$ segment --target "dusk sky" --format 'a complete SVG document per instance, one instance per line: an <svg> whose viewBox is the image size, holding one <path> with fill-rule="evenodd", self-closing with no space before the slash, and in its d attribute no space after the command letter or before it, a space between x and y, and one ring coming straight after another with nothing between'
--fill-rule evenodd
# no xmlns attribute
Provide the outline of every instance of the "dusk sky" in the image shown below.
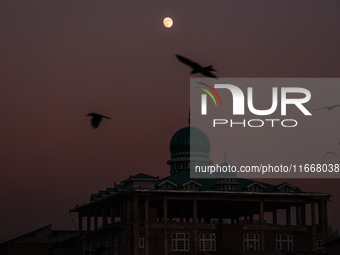
<svg viewBox="0 0 340 255"><path fill-rule="evenodd" d="M0 127L0 189L1 199L0 222L0 242L4 241L46 225L53 224L54 229L75 229L68 211L76 205L88 202L91 195L140 172L162 177L170 174L166 161L170 158L169 143L173 134L188 123L190 77L202 77L198 74L190 76L191 69L178 61L174 54L183 55L206 66L213 64L219 77L302 77L340 77L340 2L312 0L244 0L147 1L81 0L34 0L0 1L0 113L2 120ZM264 180L273 184L287 181L305 191L325 192L332 195L328 208L330 224L340 230L340 220L337 215L340 210L340 179L324 180L276 180ZM113 118L103 121L98 129L91 129L88 112L96 112ZM161 22L168 16L174 20L173 28L166 29ZM334 116L340 116L339 108L333 111Z"/></svg>

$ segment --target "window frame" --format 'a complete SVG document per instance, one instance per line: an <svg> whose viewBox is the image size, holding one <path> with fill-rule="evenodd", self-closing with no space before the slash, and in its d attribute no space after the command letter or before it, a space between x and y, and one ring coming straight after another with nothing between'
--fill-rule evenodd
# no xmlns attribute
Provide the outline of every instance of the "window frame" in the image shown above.
<svg viewBox="0 0 340 255"><path fill-rule="evenodd" d="M199 236L199 247L200 251L216 251L216 234L214 233L200 233Z"/></svg>
<svg viewBox="0 0 340 255"><path fill-rule="evenodd" d="M316 243L317 241L316 245L318 250L323 249L322 240L323 239L317 239Z"/></svg>
<svg viewBox="0 0 340 255"><path fill-rule="evenodd" d="M256 233L246 233L248 234L243 234L243 250L246 251L259 251L260 249L260 235ZM253 246L254 249L250 249L250 245L252 242Z"/></svg>
<svg viewBox="0 0 340 255"><path fill-rule="evenodd" d="M138 247L141 248L145 248L145 240L144 236L139 236L138 243Z"/></svg>
<svg viewBox="0 0 340 255"><path fill-rule="evenodd" d="M292 235L284 234L277 234L276 237L276 247L277 251L289 251L293 250L293 237ZM283 243L285 247L283 249ZM288 249L285 249L286 248Z"/></svg>
<svg viewBox="0 0 340 255"><path fill-rule="evenodd" d="M183 251L185 252L190 251L190 242L189 233L181 232L175 233L175 232L171 234L172 239L171 240L172 251Z"/></svg>

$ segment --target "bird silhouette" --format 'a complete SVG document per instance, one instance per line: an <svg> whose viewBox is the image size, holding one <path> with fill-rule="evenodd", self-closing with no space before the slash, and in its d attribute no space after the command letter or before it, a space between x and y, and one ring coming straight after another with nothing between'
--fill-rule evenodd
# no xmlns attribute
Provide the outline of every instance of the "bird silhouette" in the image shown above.
<svg viewBox="0 0 340 255"><path fill-rule="evenodd" d="M328 151L327 154L326 152L324 156L333 155L337 157L339 156L335 153L331 151Z"/></svg>
<svg viewBox="0 0 340 255"><path fill-rule="evenodd" d="M340 107L340 105L332 105L334 106L330 106L314 109L312 110L314 111L327 109L328 111L334 109L332 108Z"/></svg>
<svg viewBox="0 0 340 255"><path fill-rule="evenodd" d="M101 122L103 118L110 119L109 117L99 114L95 113L91 113L87 114L87 116L91 116L92 117L91 121L91 125L94 129L98 128L98 127Z"/></svg>
<svg viewBox="0 0 340 255"><path fill-rule="evenodd" d="M213 67L212 65L211 65L204 67L197 63L192 61L189 59L177 54L176 56L179 61L191 67L192 69L191 74L200 73L205 76L214 78L218 78L212 72L212 71L216 71Z"/></svg>

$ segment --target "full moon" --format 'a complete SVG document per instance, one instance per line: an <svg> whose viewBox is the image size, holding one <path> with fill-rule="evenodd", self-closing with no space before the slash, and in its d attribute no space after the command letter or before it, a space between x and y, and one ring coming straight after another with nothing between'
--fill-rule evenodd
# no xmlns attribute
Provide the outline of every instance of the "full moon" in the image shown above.
<svg viewBox="0 0 340 255"><path fill-rule="evenodd" d="M168 28L172 27L173 23L173 21L170 17L166 17L165 19L164 17L163 23L166 28Z"/></svg>

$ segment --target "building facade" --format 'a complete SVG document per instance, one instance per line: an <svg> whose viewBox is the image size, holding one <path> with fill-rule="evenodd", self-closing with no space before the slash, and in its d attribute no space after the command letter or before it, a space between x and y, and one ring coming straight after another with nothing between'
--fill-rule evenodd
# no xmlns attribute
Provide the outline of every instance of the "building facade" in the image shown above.
<svg viewBox="0 0 340 255"><path fill-rule="evenodd" d="M215 179L190 179L190 161L209 166L212 162L209 157L210 148L209 139L201 130L191 127L186 127L174 133L170 143L171 159L167 162L170 166L170 175L164 179L142 173L132 176L118 184L92 195L89 203L75 208L69 211L78 215L80 254L124 254L128 255L189 254L265 254L281 254L287 252L298 254L325 254L324 244L327 240L327 204L330 194L304 192L289 183L274 185L257 181L232 177Z"/></svg>

